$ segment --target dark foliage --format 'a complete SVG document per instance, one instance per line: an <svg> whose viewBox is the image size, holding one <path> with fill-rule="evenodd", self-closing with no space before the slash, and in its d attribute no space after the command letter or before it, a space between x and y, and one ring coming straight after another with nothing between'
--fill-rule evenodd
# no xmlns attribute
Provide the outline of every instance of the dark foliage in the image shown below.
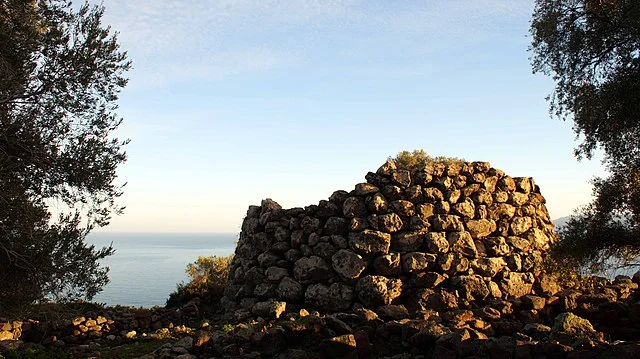
<svg viewBox="0 0 640 359"><path fill-rule="evenodd" d="M577 158L590 158L599 149L603 151L605 165L610 174L608 178L595 178L594 183L594 202L578 210L561 232L561 241L557 253L573 256L580 264L601 266L613 255L627 262L640 254L640 2L635 0L537 0L531 27L533 56L532 63L534 71L552 75L556 83L555 91L550 97L551 113L564 120L573 120L575 133L581 142L575 151Z"/></svg>
<svg viewBox="0 0 640 359"><path fill-rule="evenodd" d="M100 23L104 8L85 5L75 12L68 1L0 0L0 289L0 308L23 305L46 299L92 298L107 281L107 269L100 267L98 261L113 253L112 247L98 249L84 241L90 229L108 224L111 215L122 210L114 201L121 193L122 185L116 184L116 167L127 159L121 147L127 143L110 135L122 122L115 114L117 95L128 81L122 75L131 67L125 53L121 52L115 35Z"/></svg>

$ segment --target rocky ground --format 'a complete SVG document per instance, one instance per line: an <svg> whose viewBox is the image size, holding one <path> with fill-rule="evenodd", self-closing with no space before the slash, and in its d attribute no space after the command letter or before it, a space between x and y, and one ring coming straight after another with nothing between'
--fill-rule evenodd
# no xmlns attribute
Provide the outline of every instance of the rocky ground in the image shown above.
<svg viewBox="0 0 640 359"><path fill-rule="evenodd" d="M481 303L456 300L440 311L432 310L420 311L410 314L403 305L384 305L374 311L357 307L345 312L322 314L310 309L288 306L280 301L254 308L251 312L237 311L234 318L224 318L221 314L208 311L196 300L177 310L162 308L149 309L107 308L69 319L13 321L0 319L0 357L11 358L326 358L346 357L351 358L577 358L640 358L640 294L637 283L625 276L612 281L601 278L585 279L573 288L563 290L548 298L531 295L509 300L494 299ZM444 304L453 299L441 298Z"/></svg>

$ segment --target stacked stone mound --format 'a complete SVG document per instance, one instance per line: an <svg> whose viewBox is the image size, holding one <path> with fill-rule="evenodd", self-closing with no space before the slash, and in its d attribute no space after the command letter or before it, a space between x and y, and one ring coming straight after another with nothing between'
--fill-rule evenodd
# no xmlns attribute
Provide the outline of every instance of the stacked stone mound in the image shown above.
<svg viewBox="0 0 640 359"><path fill-rule="evenodd" d="M261 206L250 206L243 224L223 302L227 310L243 309L257 314L283 310L284 305L315 308L323 312L338 312L360 307L376 310L406 310L413 312L430 309L441 312L497 299L512 299L542 291L545 275L540 276L545 252L556 239L543 197L532 178L510 176L484 162L433 163L413 171L397 169L393 161L388 161L374 173L368 172L365 183L358 183L351 192L337 191L317 205L300 208L285 209L270 199L262 201Z"/></svg>

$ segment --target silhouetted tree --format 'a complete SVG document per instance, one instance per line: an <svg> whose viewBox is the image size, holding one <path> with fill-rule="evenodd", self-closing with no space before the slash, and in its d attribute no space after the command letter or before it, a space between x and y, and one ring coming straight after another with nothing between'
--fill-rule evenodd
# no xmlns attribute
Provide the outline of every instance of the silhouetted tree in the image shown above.
<svg viewBox="0 0 640 359"><path fill-rule="evenodd" d="M125 53L120 51L116 35L101 24L104 8L85 4L76 11L68 1L0 0L0 308L31 303L43 299L59 299L92 298L107 282L107 269L100 267L98 261L113 253L112 247L98 249L84 241L92 228L107 225L112 214L122 210L114 201L121 193L122 185L116 184L116 167L127 159L122 148L127 142L113 137L111 133L122 123L115 113L118 94L128 81L122 76L131 67Z"/></svg>
<svg viewBox="0 0 640 359"><path fill-rule="evenodd" d="M533 58L532 63L534 72L541 72L552 76L556 83L555 91L550 97L550 112L563 120L573 120L575 133L581 142L574 152L578 159L591 157L597 149L601 149L609 177L595 179L593 192L595 197L592 203L578 210L561 232L559 253L572 256L581 264L602 265L609 257L614 256L628 261L640 255L640 2L636 0L537 0L531 26Z"/></svg>

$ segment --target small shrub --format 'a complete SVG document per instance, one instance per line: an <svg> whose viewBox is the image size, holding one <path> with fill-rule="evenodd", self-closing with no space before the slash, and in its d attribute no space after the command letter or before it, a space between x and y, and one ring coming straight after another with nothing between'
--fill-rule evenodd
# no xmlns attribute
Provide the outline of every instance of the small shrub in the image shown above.
<svg viewBox="0 0 640 359"><path fill-rule="evenodd" d="M225 332L226 333L228 333L234 330L235 328L236 327L232 324L227 323L222 325L221 330Z"/></svg>
<svg viewBox="0 0 640 359"><path fill-rule="evenodd" d="M0 359L67 359L71 357L68 354L58 349L46 349L43 347L39 347L36 346L25 349L9 350L4 351L0 350Z"/></svg>
<svg viewBox="0 0 640 359"><path fill-rule="evenodd" d="M229 267L232 261L233 255L228 256L212 256L208 257L200 256L194 263L190 263L185 270L189 278L189 282L185 283L178 283L176 291L171 293L167 301L167 307L178 307L195 298L199 298L208 304L216 304L223 295L228 279Z"/></svg>
<svg viewBox="0 0 640 359"><path fill-rule="evenodd" d="M399 152L395 157L390 157L387 159L394 161L396 165L399 169L403 169L411 171L432 163L442 163L447 164L464 162L465 160L460 158L441 156L433 157L427 154L422 148L418 150L408 151L407 150Z"/></svg>
<svg viewBox="0 0 640 359"><path fill-rule="evenodd" d="M582 274L579 269L579 264L572 258L559 255L554 248L553 248L548 256L545 257L543 264L544 271L548 274L554 277L558 284L563 288L576 288L580 286L582 278Z"/></svg>
<svg viewBox="0 0 640 359"><path fill-rule="evenodd" d="M157 330L156 329L155 334L156 334L158 339L169 339L172 337L171 334L170 330L167 328L161 328Z"/></svg>
<svg viewBox="0 0 640 359"><path fill-rule="evenodd" d="M88 358L114 359L132 359L142 357L156 352L165 345L173 341L169 339L158 338L157 340L139 340L121 345L111 347L105 346L100 347L99 352L99 356L92 356Z"/></svg>

